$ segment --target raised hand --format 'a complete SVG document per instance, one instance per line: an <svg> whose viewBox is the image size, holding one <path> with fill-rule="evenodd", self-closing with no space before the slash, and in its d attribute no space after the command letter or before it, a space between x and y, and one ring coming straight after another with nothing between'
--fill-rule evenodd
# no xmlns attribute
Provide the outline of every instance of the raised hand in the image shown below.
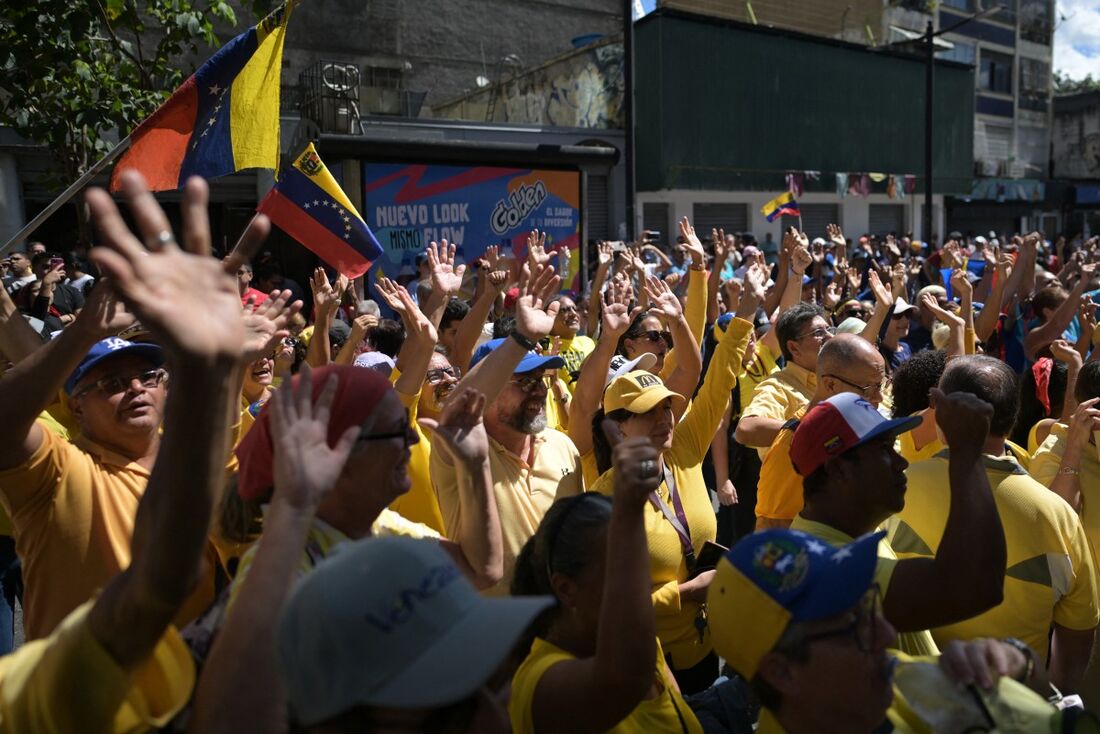
<svg viewBox="0 0 1100 734"><path fill-rule="evenodd" d="M754 263L745 271L744 284L746 295L758 301L763 301L766 294L766 286L768 278L769 270L766 265L759 263Z"/></svg>
<svg viewBox="0 0 1100 734"><path fill-rule="evenodd" d="M427 252L431 281L433 289L446 296L451 296L458 292L461 288L466 268L465 264L455 266L455 246L444 239L441 244L433 241L429 245Z"/></svg>
<svg viewBox="0 0 1100 734"><path fill-rule="evenodd" d="M488 287L492 289L494 293L498 294L504 291L507 287L509 279L509 271L502 269L487 272L486 276Z"/></svg>
<svg viewBox="0 0 1100 734"><path fill-rule="evenodd" d="M846 277L849 289L853 295L859 292L861 280L861 276L857 267L848 267L845 272Z"/></svg>
<svg viewBox="0 0 1100 734"><path fill-rule="evenodd" d="M1056 339L1050 346L1050 350L1053 358L1068 365L1075 365L1078 369L1083 365L1083 359L1079 351L1063 339Z"/></svg>
<svg viewBox="0 0 1100 734"><path fill-rule="evenodd" d="M962 317L952 312L940 307L936 298L933 294L925 293L921 298L921 305L934 315L937 320L949 326L957 326L961 327L964 323Z"/></svg>
<svg viewBox="0 0 1100 734"><path fill-rule="evenodd" d="M687 217L683 217L678 224L679 231L685 242L682 247L690 254L693 265L699 265L705 264L705 251L703 246L693 227Z"/></svg>
<svg viewBox="0 0 1100 734"><path fill-rule="evenodd" d="M643 285L650 302L650 310L654 311L669 320L677 320L682 316L683 310L678 297L672 291L668 284L661 280L651 277L646 279Z"/></svg>
<svg viewBox="0 0 1100 734"><path fill-rule="evenodd" d="M177 244L167 218L139 174L130 171L122 176L123 193L147 247L129 230L111 197L103 189L93 188L86 195L92 219L102 235L103 246L92 249L91 256L111 281L112 288L171 355L205 358L239 358L245 335L240 316L241 304L236 279L225 271L221 263L211 257L211 243L207 205L209 188L201 178L193 177L185 184L181 210L183 224L183 249Z"/></svg>
<svg viewBox="0 0 1100 734"><path fill-rule="evenodd" d="M896 293L900 296L906 292L907 277L906 270L904 263L898 262L891 268L891 283L892 293Z"/></svg>
<svg viewBox="0 0 1100 734"><path fill-rule="evenodd" d="M500 249L498 245L491 245L486 247L481 259L485 261L488 270L496 270L497 266L501 259L500 253Z"/></svg>
<svg viewBox="0 0 1100 734"><path fill-rule="evenodd" d="M479 466L488 460L489 444L483 421L485 402L485 396L474 388L465 387L449 398L445 405L438 421L426 418L418 419L419 425L432 434L432 449L443 449L453 461L467 467Z"/></svg>
<svg viewBox="0 0 1100 734"><path fill-rule="evenodd" d="M831 312L840 303L841 295L841 287L839 283L833 282L827 286L823 295L823 301L822 305L826 310Z"/></svg>
<svg viewBox="0 0 1100 734"><path fill-rule="evenodd" d="M335 312L342 300L343 292L340 288L340 280L338 279L335 286L331 284L323 268L319 267L314 270L310 283L314 302L315 321L322 314L330 314Z"/></svg>
<svg viewBox="0 0 1100 734"><path fill-rule="evenodd" d="M560 307L560 302L546 303L555 295L560 284L560 277L556 276L553 266L535 265L533 269L529 263L525 263L521 275L515 313L517 330L522 335L532 340L537 341L545 337L551 330Z"/></svg>
<svg viewBox="0 0 1100 734"><path fill-rule="evenodd" d="M619 280L620 285L616 286L614 282L605 292L605 301L601 317L602 325L601 334L603 338L617 339L627 330L634 319L642 310L639 305L631 309L629 305L633 295L628 285Z"/></svg>
<svg viewBox="0 0 1100 734"><path fill-rule="evenodd" d="M610 243L601 241L597 243L598 259L598 266L601 268L609 267L614 258L614 254Z"/></svg>
<svg viewBox="0 0 1100 734"><path fill-rule="evenodd" d="M329 418L339 378L335 373L329 376L315 402L311 401L312 377L309 364L303 364L297 386L291 383L276 391L271 399L270 427L274 457L273 473L274 487L273 503L282 502L299 511L313 512L339 478L361 430L359 425L349 427L331 448L328 443Z"/></svg>
<svg viewBox="0 0 1100 734"><path fill-rule="evenodd" d="M375 284L375 291L378 295L389 308L397 313L404 319L405 302L398 294L404 290L406 296L408 296L406 289L387 277L381 276L376 279Z"/></svg>
<svg viewBox="0 0 1100 734"><path fill-rule="evenodd" d="M104 338L118 334L135 323L135 318L111 287L109 279L105 278L99 281L88 296L75 324L83 329L87 329L99 338Z"/></svg>
<svg viewBox="0 0 1100 734"><path fill-rule="evenodd" d="M712 229L712 242L714 253L714 258L713 267L720 271L724 266L729 253L729 247L726 241L724 229Z"/></svg>
<svg viewBox="0 0 1100 734"><path fill-rule="evenodd" d="M842 230L840 226L836 224L828 224L826 227L827 238L835 247L846 248L847 243Z"/></svg>
<svg viewBox="0 0 1100 734"><path fill-rule="evenodd" d="M965 270L958 268L952 272L950 280L953 292L961 297L965 296L970 297L973 292L973 286L969 279Z"/></svg>
<svg viewBox="0 0 1100 734"><path fill-rule="evenodd" d="M735 313L738 309L742 299L743 284L736 280L730 280L723 283L724 295L726 311L730 313Z"/></svg>
<svg viewBox="0 0 1100 734"><path fill-rule="evenodd" d="M803 276L812 263L813 259L807 246L796 241L791 250L791 266L794 273L799 277ZM793 227L790 231L794 232Z"/></svg>
<svg viewBox="0 0 1100 734"><path fill-rule="evenodd" d="M551 254L546 252L546 243L547 235L545 231L541 233L536 229L529 234L527 240L527 261L529 266L533 269L536 265L541 266L546 266L550 264Z"/></svg>
<svg viewBox="0 0 1100 734"><path fill-rule="evenodd" d="M279 340L290 334L286 327L290 318L301 310L303 304L300 300L289 303L292 294L290 290L271 291L268 299L258 306L244 308L241 314L241 319L245 334L242 344L242 362L251 362L271 354Z"/></svg>
<svg viewBox="0 0 1100 734"><path fill-rule="evenodd" d="M393 309L399 313L406 332L406 339L421 343L435 345L438 341L438 334L435 325L412 300L410 295L405 288L399 285L394 285L394 293L401 308Z"/></svg>
<svg viewBox="0 0 1100 734"><path fill-rule="evenodd" d="M868 282L873 295L877 303L889 306L894 303L894 298L891 290L891 286L883 284L878 274L875 270L870 270L868 276Z"/></svg>
<svg viewBox="0 0 1100 734"><path fill-rule="evenodd" d="M1071 419L1067 439L1068 443L1082 449L1086 448L1093 433L1100 430L1100 398L1093 398L1079 404Z"/></svg>
<svg viewBox="0 0 1100 734"><path fill-rule="evenodd" d="M937 388L932 388L930 392L930 403L935 410L936 422L952 454L964 452L976 456L981 453L989 432L990 423L993 416L993 409L990 404L970 393L956 392L947 395Z"/></svg>

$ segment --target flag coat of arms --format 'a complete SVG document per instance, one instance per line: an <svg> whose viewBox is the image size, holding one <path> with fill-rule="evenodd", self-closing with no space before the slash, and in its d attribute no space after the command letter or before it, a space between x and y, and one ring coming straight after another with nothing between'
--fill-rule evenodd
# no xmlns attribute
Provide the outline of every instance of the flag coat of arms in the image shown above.
<svg viewBox="0 0 1100 734"><path fill-rule="evenodd" d="M280 150L279 114L282 55L287 23L296 0L291 0L278 8L257 25L228 42L179 87L166 102L136 128L130 136L131 144L114 168L110 188L117 191L123 170L134 169L141 173L152 190L159 191L181 188L188 177L196 175L209 179L250 168L277 169Z"/></svg>
<svg viewBox="0 0 1100 734"><path fill-rule="evenodd" d="M784 215L799 216L799 205L793 193L789 191L778 196L767 203L760 210L762 214L766 217L768 222L772 222L777 218Z"/></svg>
<svg viewBox="0 0 1100 734"><path fill-rule="evenodd" d="M374 235L322 161L311 142L293 164L282 172L274 187L259 204L258 211L268 216L273 223L338 271L352 279L362 276L382 254L382 249Z"/></svg>

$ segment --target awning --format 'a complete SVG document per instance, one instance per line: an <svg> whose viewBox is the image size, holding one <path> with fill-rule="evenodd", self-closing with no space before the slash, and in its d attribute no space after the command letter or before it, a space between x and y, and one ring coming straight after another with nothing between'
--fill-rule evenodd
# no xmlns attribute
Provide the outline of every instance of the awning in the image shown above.
<svg viewBox="0 0 1100 734"><path fill-rule="evenodd" d="M908 40L917 40L922 38L924 34L900 27L891 24L888 28ZM949 50L954 49L955 45L938 36L934 36L933 41L933 45L940 50Z"/></svg>

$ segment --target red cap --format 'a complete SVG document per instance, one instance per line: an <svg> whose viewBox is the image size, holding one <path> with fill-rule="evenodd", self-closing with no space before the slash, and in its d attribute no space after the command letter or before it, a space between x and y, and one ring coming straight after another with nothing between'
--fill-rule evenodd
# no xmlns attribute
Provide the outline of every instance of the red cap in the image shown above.
<svg viewBox="0 0 1100 734"><path fill-rule="evenodd" d="M506 291L504 302L504 306L506 309L510 309L514 308L519 296L519 287L513 287Z"/></svg>

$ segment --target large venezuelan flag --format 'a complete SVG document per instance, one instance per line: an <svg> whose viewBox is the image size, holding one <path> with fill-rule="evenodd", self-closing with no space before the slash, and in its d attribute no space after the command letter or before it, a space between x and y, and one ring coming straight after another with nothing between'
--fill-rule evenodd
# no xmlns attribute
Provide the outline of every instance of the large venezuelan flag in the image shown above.
<svg viewBox="0 0 1100 734"><path fill-rule="evenodd" d="M117 163L112 174L110 189L119 189L121 172L130 168L139 171L154 192L181 188L188 177L195 175L210 179L248 168L277 169L280 150L279 116L281 63L287 22L297 0L289 0L258 24L226 44L179 87L167 101L132 132L130 148Z"/></svg>
<svg viewBox="0 0 1100 734"><path fill-rule="evenodd" d="M783 215L799 215L799 205L792 192L786 192L766 203L760 210L762 214L766 217L768 222L772 222L777 218Z"/></svg>
<svg viewBox="0 0 1100 734"><path fill-rule="evenodd" d="M274 187L260 203L257 209L268 216L273 223L350 279L362 276L382 254L382 248L372 232L322 161L311 143L297 158L292 166L282 172Z"/></svg>

